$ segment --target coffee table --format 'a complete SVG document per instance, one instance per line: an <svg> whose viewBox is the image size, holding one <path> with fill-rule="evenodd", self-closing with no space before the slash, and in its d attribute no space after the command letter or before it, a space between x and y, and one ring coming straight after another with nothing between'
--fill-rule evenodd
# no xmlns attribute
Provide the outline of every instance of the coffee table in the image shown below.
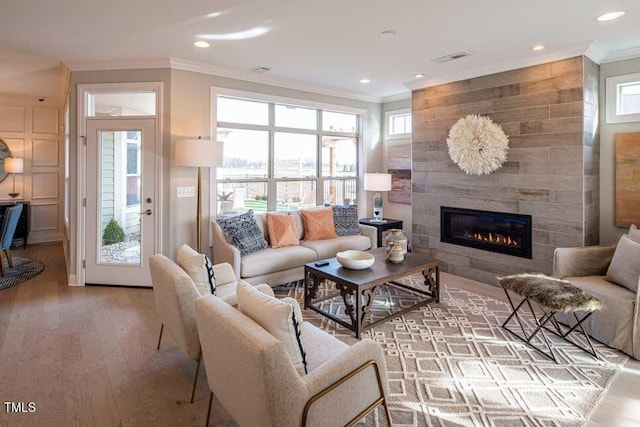
<svg viewBox="0 0 640 427"><path fill-rule="evenodd" d="M326 259L330 263L325 266L316 266L314 261L305 265L305 291L304 306L318 313L355 332L356 338L360 338L362 332L378 324L430 303L439 301L440 282L438 261L424 255L416 253L407 253L403 262L395 264L385 260L385 251L383 247L370 251L375 257L375 263L369 268L362 270L353 270L342 267L335 258ZM382 284L407 290L422 298L412 305L383 318L365 324L365 318L373 304L377 287ZM345 314L349 317L350 323L321 308L316 304L327 299L336 298L336 293L318 298L318 289L321 283L328 280L334 282L345 304ZM418 289L397 281L402 278L418 272L422 273L426 289ZM351 295L355 295L355 307L351 300Z"/></svg>

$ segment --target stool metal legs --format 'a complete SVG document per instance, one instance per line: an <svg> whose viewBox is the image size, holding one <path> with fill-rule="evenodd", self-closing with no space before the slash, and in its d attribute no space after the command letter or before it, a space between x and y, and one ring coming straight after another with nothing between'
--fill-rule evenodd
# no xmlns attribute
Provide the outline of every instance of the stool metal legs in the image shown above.
<svg viewBox="0 0 640 427"><path fill-rule="evenodd" d="M590 339L583 327L582 323L591 316L594 312L589 312L580 319L575 312L571 313L576 321L575 325L562 332L562 328L555 318L557 311L551 310L546 310L540 305L541 316L536 315L535 311L529 299L525 297L516 307L508 291L504 289L506 295L513 311L502 325L502 327L534 349L558 364L558 361L554 353L549 339L545 333L545 330L552 333L593 356L594 358L599 359L597 355ZM520 315L520 310L525 304L529 309L531 315L535 322L536 326L532 332L528 333L524 323ZM578 328L582 332L587 342L589 348L585 348L574 341L568 338L569 334ZM522 335L508 328L507 324L515 317L519 325ZM534 344L533 339L540 333L544 347ZM546 326L550 322L555 327L555 331Z"/></svg>

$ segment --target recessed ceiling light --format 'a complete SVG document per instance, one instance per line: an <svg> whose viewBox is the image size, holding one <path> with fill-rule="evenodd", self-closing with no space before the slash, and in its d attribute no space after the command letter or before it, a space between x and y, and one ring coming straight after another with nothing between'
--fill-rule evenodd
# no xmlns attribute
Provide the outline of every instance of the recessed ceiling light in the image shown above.
<svg viewBox="0 0 640 427"><path fill-rule="evenodd" d="M415 74L414 77L418 79L421 78L423 78L425 75L421 73L417 73L419 74Z"/></svg>
<svg viewBox="0 0 640 427"><path fill-rule="evenodd" d="M545 46L540 44L536 45L535 45L531 48L535 51L539 51L544 50Z"/></svg>
<svg viewBox="0 0 640 427"><path fill-rule="evenodd" d="M392 30L384 30L386 31L382 31L379 35L384 38L390 38L395 36L396 34L396 32Z"/></svg>
<svg viewBox="0 0 640 427"><path fill-rule="evenodd" d="M371 82L371 80L367 78L364 78L360 80L360 83L367 84Z"/></svg>
<svg viewBox="0 0 640 427"><path fill-rule="evenodd" d="M210 44L208 42L201 40L197 40L199 41L195 41L194 44L197 47L202 48L206 48L210 47Z"/></svg>
<svg viewBox="0 0 640 427"><path fill-rule="evenodd" d="M615 19L622 17L626 13L623 11L616 11L614 12L609 12L604 14L597 17L597 20L601 22L614 20Z"/></svg>

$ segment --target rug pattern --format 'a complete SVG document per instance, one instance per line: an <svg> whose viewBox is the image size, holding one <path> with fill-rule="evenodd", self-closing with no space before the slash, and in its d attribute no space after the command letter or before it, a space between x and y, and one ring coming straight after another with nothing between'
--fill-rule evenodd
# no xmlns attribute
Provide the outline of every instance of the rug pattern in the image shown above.
<svg viewBox="0 0 640 427"><path fill-rule="evenodd" d="M387 364L390 389L390 407L393 423L398 426L577 426L582 424L628 357L599 343L593 343L602 360L597 360L556 336L551 339L560 363L554 363L514 337L500 326L511 312L506 303L449 286L443 281L440 302L382 323L363 334L375 341L383 348ZM400 289L383 286L378 289L371 315L373 319L413 303L415 297ZM352 332L307 309L304 318L350 344L357 342ZM291 296L303 301L302 286L289 285L275 288L277 296ZM323 302L323 308L344 317L344 305L338 297ZM385 426L384 413L379 407L364 422L371 426ZM422 286L422 276L414 276L404 281L416 287ZM320 295L336 292L332 283L320 290Z"/></svg>
<svg viewBox="0 0 640 427"><path fill-rule="evenodd" d="M3 290L12 287L32 278L44 271L45 266L40 260L16 256L12 257L14 267L9 268L6 264L6 274L4 277L0 277L0 290Z"/></svg>

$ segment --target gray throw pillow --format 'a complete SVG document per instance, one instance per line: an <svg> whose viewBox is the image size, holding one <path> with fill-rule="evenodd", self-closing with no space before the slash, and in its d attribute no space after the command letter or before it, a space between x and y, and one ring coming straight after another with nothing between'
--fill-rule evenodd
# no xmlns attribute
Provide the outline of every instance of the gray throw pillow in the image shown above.
<svg viewBox="0 0 640 427"><path fill-rule="evenodd" d="M628 234L628 237L632 240L637 243L640 243L640 232L634 224L633 223L630 227Z"/></svg>
<svg viewBox="0 0 640 427"><path fill-rule="evenodd" d="M360 230L358 221L357 206L353 205L344 206L340 205L335 205L333 208L333 220L337 236L351 236L360 234Z"/></svg>
<svg viewBox="0 0 640 427"><path fill-rule="evenodd" d="M640 244L633 241L626 236L622 236L616 247L613 258L607 272L606 278L610 281L623 286L634 292L638 293L638 286L640 275Z"/></svg>
<svg viewBox="0 0 640 427"><path fill-rule="evenodd" d="M266 248L268 244L264 236L255 219L253 210L250 210L243 214L227 218L219 219L217 221L221 228L227 240L239 250L241 255L249 254Z"/></svg>

